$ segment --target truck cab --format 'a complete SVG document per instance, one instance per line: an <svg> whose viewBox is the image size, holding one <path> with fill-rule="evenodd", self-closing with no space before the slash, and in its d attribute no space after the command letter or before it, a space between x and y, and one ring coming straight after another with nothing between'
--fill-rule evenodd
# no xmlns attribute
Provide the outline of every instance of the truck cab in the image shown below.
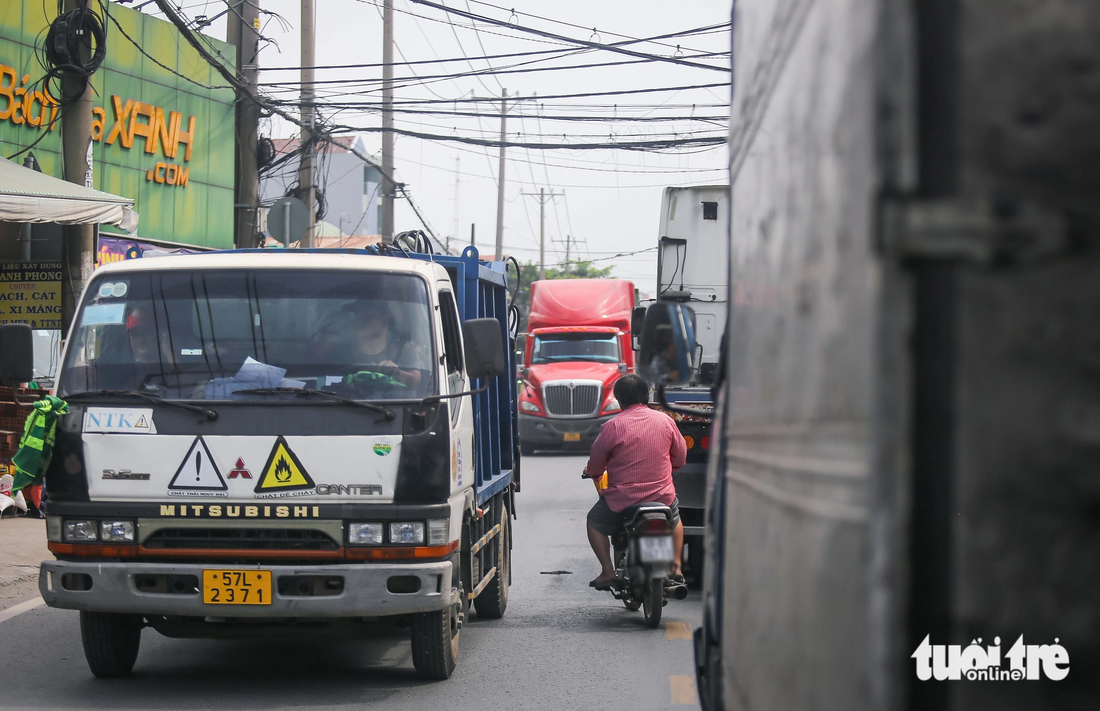
<svg viewBox="0 0 1100 711"><path fill-rule="evenodd" d="M387 256L384 251L344 253L249 251L132 260L98 269L83 296L65 347L56 392L70 407L60 419L46 480L49 547L58 560L43 563L39 588L49 606L81 610L86 655L97 676L123 676L132 666L142 625L172 636L225 637L262 631L276 635L300 625L355 627L380 618L400 618L410 625L415 667L426 678L447 678L457 661L459 629L471 600L482 616L501 616L506 605L514 486L516 479L514 347L507 329L506 278L502 263L483 263L472 248L462 257Z"/></svg>
<svg viewBox="0 0 1100 711"><path fill-rule="evenodd" d="M594 441L602 424L621 410L612 393L613 385L623 374L634 371L634 353L631 341L631 311L634 305L634 288L631 282L609 279L568 279L534 282L531 286L531 308L528 323L519 400L520 441L525 455L537 449L587 449Z"/></svg>

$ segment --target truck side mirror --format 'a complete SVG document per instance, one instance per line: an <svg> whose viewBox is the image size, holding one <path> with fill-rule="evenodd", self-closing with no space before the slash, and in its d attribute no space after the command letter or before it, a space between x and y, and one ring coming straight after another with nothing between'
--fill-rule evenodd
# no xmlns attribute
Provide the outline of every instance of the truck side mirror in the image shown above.
<svg viewBox="0 0 1100 711"><path fill-rule="evenodd" d="M646 313L639 359L638 370L644 379L655 385L688 384L694 377L697 365L695 355L694 312L688 305L666 302L659 302L650 306Z"/></svg>
<svg viewBox="0 0 1100 711"><path fill-rule="evenodd" d="M637 306L632 309L631 318L631 326L632 348L635 352L640 349L642 331L644 330L645 317L647 309L642 306Z"/></svg>
<svg viewBox="0 0 1100 711"><path fill-rule="evenodd" d="M20 383L31 381L33 377L33 347L32 330L28 324L7 324L0 327L0 384L14 388Z"/></svg>
<svg viewBox="0 0 1100 711"><path fill-rule="evenodd" d="M464 350L467 375L472 379L496 377L506 372L505 354L500 322L493 318L468 319L463 325Z"/></svg>

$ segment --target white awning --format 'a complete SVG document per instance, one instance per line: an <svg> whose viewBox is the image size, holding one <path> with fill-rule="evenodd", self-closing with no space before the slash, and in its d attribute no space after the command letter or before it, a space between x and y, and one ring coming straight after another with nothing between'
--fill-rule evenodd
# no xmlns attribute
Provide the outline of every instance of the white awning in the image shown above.
<svg viewBox="0 0 1100 711"><path fill-rule="evenodd" d="M0 221L24 223L93 224L111 224L133 233L138 225L138 214L133 210L134 200L95 190L49 176L0 157Z"/></svg>

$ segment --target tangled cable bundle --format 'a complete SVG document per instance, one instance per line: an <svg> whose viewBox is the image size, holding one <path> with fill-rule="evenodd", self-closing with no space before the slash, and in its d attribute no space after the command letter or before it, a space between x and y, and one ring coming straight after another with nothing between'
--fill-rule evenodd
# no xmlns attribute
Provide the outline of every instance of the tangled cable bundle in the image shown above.
<svg viewBox="0 0 1100 711"><path fill-rule="evenodd" d="M82 96L92 76L106 57L106 34L102 18L85 4L82 8L64 12L62 0L58 1L58 15L47 29L44 41L37 45L40 61L46 73L43 81L46 92L57 98L62 107L70 105ZM81 81L79 89L68 95L52 85L63 77L70 77ZM87 60L82 58L86 51L89 55Z"/></svg>

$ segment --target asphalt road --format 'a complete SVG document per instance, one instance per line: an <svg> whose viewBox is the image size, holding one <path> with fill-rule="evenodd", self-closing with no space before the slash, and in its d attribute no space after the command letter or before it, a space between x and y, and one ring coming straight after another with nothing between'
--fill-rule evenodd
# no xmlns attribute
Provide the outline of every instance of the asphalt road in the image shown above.
<svg viewBox="0 0 1100 711"><path fill-rule="evenodd" d="M587 709L640 711L696 708L690 631L700 623L700 602L694 590L686 601L669 601L660 629L646 629L641 612L629 612L617 601L586 586L599 570L584 535L584 516L596 496L590 483L579 479L583 458L536 456L524 459L523 492L516 497L519 519L514 526L513 583L507 612L503 620L479 620L473 614L462 631L460 660L453 677L445 682L423 682L414 675L407 636L398 629L368 640L246 641L173 640L146 629L133 677L122 680L96 680L87 669L81 646L77 613L40 606L6 619L0 611L0 707L7 709L322 709L364 707L392 710Z"/></svg>

